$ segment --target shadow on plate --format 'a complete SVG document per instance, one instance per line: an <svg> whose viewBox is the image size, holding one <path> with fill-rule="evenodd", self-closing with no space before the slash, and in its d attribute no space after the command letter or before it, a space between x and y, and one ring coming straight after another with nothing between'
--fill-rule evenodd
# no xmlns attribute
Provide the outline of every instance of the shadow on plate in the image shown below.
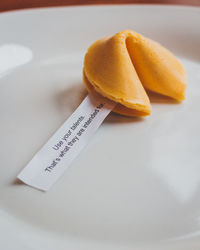
<svg viewBox="0 0 200 250"><path fill-rule="evenodd" d="M76 84L70 85L70 87L58 93L55 98L56 98L56 102L58 106L58 109L60 109L68 113L69 117L76 109L81 103L86 96L87 95L87 91L82 83L78 83ZM116 124L115 123L120 124L136 122L142 122L146 119L142 117L129 117L125 116L112 112L111 113L105 120L105 124L106 123ZM175 104L175 105L179 104L179 102L169 97L165 96L149 91L147 91L151 104Z"/></svg>
<svg viewBox="0 0 200 250"><path fill-rule="evenodd" d="M70 114L75 111L75 110L81 103L85 97L86 97L87 93L86 89L85 89L83 84L77 83L76 84L70 85L69 88L67 88L64 90L60 92L55 96L57 104L59 109L66 111L70 112L68 113Z"/></svg>

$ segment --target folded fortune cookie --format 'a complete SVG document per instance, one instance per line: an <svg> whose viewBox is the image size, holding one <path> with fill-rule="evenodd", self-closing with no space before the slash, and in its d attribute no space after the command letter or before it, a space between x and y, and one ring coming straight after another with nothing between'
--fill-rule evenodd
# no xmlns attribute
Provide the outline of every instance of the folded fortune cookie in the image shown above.
<svg viewBox="0 0 200 250"><path fill-rule="evenodd" d="M145 89L174 98L179 101L183 101L185 97L186 81L186 74L182 65L172 53L157 43L135 32L127 30L128 31L122 31L111 37L100 39L90 46L84 60L83 78L88 91L93 90L117 103L116 107L113 111L124 115L133 116L143 116L150 115L151 111L151 105Z"/></svg>

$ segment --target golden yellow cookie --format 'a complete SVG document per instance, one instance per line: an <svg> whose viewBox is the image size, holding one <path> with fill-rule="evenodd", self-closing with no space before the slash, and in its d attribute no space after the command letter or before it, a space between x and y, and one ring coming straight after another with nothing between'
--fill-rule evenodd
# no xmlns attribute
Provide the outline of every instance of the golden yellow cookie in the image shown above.
<svg viewBox="0 0 200 250"><path fill-rule="evenodd" d="M164 48L159 44L133 31L122 31L111 37L100 39L90 46L85 56L83 74L84 81L88 90L94 89L102 95L118 103L114 110L115 112L126 115L133 116L143 116L151 114L151 105L144 88L148 89L155 92L172 97L180 101L184 99L186 84L186 75L182 66L173 54Z"/></svg>

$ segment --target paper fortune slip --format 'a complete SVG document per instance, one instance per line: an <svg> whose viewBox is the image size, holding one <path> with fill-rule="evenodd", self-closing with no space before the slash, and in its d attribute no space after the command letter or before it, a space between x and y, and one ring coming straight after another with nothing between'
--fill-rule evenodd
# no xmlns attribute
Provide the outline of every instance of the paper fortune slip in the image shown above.
<svg viewBox="0 0 200 250"><path fill-rule="evenodd" d="M49 190L56 181L61 177L72 162L86 145L107 116L109 114L116 104L113 102L95 93L90 93L83 101L80 105L75 111L64 123L47 142L19 174L17 177L19 179L26 184L38 189L45 191Z"/></svg>

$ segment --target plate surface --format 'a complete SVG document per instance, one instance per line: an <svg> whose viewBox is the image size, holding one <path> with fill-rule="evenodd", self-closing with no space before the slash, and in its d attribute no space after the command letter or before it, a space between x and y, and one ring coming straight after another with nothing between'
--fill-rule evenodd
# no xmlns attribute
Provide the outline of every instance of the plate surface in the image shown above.
<svg viewBox="0 0 200 250"><path fill-rule="evenodd" d="M40 9L0 14L0 112L1 116L0 129L1 145L0 156L1 160L0 171L0 249L69 250L108 250L145 250L200 250L200 129L200 117L199 113L200 101L200 9L187 7L153 6L138 6L107 6ZM88 145L67 171L63 178L46 194L16 182L16 176L19 172L52 134L76 108L86 94L82 84L82 65L84 53L90 44L97 39L117 32L124 29L132 29L158 41L175 53L183 63L188 73L187 100L181 104L174 103L165 98L152 97L153 112L151 116L143 120L123 117L111 114L106 120Z"/></svg>

